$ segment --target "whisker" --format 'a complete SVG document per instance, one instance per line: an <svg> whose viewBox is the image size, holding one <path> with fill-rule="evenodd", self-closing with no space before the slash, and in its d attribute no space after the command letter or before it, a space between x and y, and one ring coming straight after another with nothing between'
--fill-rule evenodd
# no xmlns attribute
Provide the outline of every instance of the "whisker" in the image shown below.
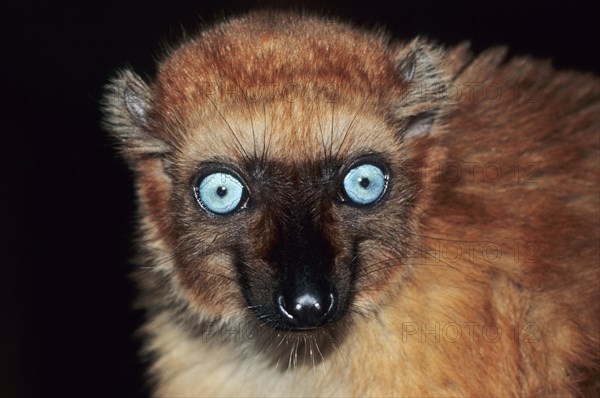
<svg viewBox="0 0 600 398"><path fill-rule="evenodd" d="M347 358L342 351L335 338L335 337L331 331L326 329L325 334L328 338L334 348L345 363L349 363ZM332 323L331 328L332 329L336 328L335 327Z"/></svg>
<svg viewBox="0 0 600 398"><path fill-rule="evenodd" d="M331 120L330 133L329 154L329 158L333 160L333 151L334 131L334 117L335 113L334 108L335 108L335 104L333 101L331 104Z"/></svg>
<svg viewBox="0 0 600 398"><path fill-rule="evenodd" d="M252 111L248 97L247 93L240 85L236 80L235 83L241 93L243 94L246 106L250 120L251 128L253 143L253 151L254 159L258 158L257 157L256 148L256 139L253 119L252 115Z"/></svg>
<svg viewBox="0 0 600 398"><path fill-rule="evenodd" d="M316 114L318 124L321 138L321 142L322 146L324 159L327 165L328 164L329 164L331 160L329 156L328 155L324 135L322 124L320 116L320 112L317 111L315 114Z"/></svg>
<svg viewBox="0 0 600 398"><path fill-rule="evenodd" d="M216 104L204 90L200 88L202 92L211 104L220 117L224 122L227 126L237 144L238 150L244 159L248 160L249 158L248 154L239 140L236 133L221 111Z"/></svg>
<svg viewBox="0 0 600 398"><path fill-rule="evenodd" d="M343 134L342 138L338 147L335 153L336 155L339 154L342 149L348 135L350 129L358 116L361 112L363 110L364 106L369 99L373 93L375 91L370 91L361 104L359 108L354 115L352 119L346 128Z"/></svg>

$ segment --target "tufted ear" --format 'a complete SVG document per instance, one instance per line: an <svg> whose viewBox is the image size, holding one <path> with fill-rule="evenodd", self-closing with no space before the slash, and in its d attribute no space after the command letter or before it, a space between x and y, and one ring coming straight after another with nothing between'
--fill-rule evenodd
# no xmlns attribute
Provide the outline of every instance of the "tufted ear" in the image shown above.
<svg viewBox="0 0 600 398"><path fill-rule="evenodd" d="M114 77L107 86L103 101L103 110L105 115L103 123L105 127L117 141L121 153L133 169L135 165L142 158L161 156L169 152L170 148L166 142L151 133L150 112L151 99L150 88L139 76L129 70L123 70Z"/></svg>
<svg viewBox="0 0 600 398"><path fill-rule="evenodd" d="M393 116L398 123L401 136L406 140L423 137L429 134L436 119L442 115L447 107L447 102L445 97L446 89L446 82L439 70L440 60L443 54L442 50L436 49L420 39L415 39L412 43L400 48L396 53L395 60L397 64L396 72L406 84L407 88L393 112Z"/></svg>

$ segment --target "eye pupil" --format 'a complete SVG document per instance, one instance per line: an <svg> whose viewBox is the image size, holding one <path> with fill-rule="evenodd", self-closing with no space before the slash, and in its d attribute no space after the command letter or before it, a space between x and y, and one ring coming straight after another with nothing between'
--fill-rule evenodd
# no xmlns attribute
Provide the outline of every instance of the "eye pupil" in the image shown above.
<svg viewBox="0 0 600 398"><path fill-rule="evenodd" d="M227 188L225 186L221 186L217 188L216 193L219 197L225 197L227 194Z"/></svg>
<svg viewBox="0 0 600 398"><path fill-rule="evenodd" d="M369 178L363 177L362 177L358 179L359 185L364 188L365 188L369 187L370 183L370 182Z"/></svg>

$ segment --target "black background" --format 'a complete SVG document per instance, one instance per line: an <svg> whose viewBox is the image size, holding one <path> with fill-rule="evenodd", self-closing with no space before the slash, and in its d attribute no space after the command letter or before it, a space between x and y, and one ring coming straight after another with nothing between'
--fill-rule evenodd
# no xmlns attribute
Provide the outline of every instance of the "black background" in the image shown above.
<svg viewBox="0 0 600 398"><path fill-rule="evenodd" d="M142 317L129 309L135 291L128 279L134 204L131 176L100 127L99 101L103 85L116 69L129 65L144 76L152 77L162 44L177 41L183 31L190 32L211 21L261 5L290 6L300 2L227 1L207 4L164 1L156 4L107 2L95 4L58 2L8 7L2 17L4 30L2 45L2 131L0 135L2 188L0 194L3 253L0 276L0 396L43 396L84 397L143 396L143 365L136 356L139 344L132 336ZM420 0L376 2L308 1L300 3L308 10L324 11L365 26L385 25L396 37L409 38L420 33L450 45L469 38L476 52L499 43L509 45L513 54L528 54L551 59L557 67L599 72L597 42L598 18L592 4L570 2L563 4L484 2L448 4Z"/></svg>

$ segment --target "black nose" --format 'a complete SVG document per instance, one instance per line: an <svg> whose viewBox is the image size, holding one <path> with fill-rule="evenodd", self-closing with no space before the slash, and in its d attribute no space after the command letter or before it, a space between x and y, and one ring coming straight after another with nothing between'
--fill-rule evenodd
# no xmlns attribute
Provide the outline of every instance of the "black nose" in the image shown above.
<svg viewBox="0 0 600 398"><path fill-rule="evenodd" d="M276 309L283 320L288 327L298 329L307 329L316 328L326 323L332 319L335 313L335 308L337 304L337 295L332 287L309 288L304 287L304 289L290 289L286 292L276 295L275 300Z"/></svg>

